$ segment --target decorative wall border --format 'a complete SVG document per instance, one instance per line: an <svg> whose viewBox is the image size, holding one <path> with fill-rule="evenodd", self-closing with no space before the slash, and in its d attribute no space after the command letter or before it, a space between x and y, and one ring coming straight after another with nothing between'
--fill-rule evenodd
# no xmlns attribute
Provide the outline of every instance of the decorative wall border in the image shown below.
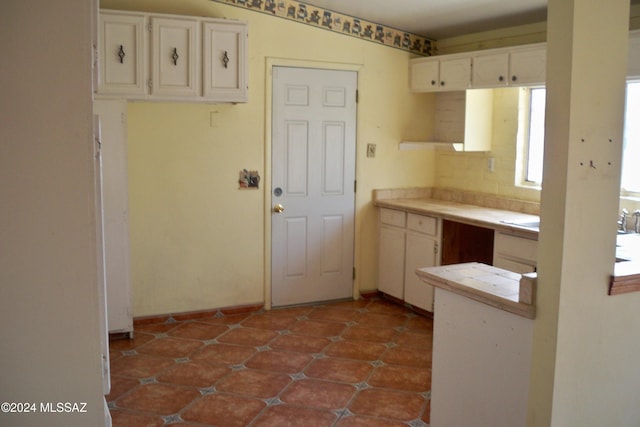
<svg viewBox="0 0 640 427"><path fill-rule="evenodd" d="M426 56L430 56L435 49L435 40L402 31L397 29L318 7L295 0L210 0L271 15L349 36Z"/></svg>

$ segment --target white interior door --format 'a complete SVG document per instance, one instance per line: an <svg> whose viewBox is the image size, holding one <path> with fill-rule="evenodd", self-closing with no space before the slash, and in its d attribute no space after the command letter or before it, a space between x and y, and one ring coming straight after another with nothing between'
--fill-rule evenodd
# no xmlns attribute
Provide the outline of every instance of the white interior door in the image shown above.
<svg viewBox="0 0 640 427"><path fill-rule="evenodd" d="M356 107L357 72L283 67L273 67L272 177L271 199L272 205L272 305L279 306L352 297L353 292L353 253L354 243Z"/></svg>

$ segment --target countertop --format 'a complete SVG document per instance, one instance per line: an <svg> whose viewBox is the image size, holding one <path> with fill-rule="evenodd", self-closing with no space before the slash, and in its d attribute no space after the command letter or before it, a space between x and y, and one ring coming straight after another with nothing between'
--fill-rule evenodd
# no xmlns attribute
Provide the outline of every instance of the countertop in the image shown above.
<svg viewBox="0 0 640 427"><path fill-rule="evenodd" d="M432 215L445 219L493 229L507 231L527 237L537 239L539 229L509 224L505 222L530 222L539 220L538 216L511 211L455 202L424 198L417 199L408 198L406 199L389 199L375 200L374 205L378 207L393 209L424 215Z"/></svg>
<svg viewBox="0 0 640 427"><path fill-rule="evenodd" d="M470 204L436 199L426 197L422 198L392 198L374 199L375 207L400 210L421 215L430 215L444 219L508 232L517 235L537 240L539 229L512 224L508 222L527 222L540 221L538 216L509 210L492 208ZM609 294L612 295L640 291L640 234L628 234L618 236L618 245L615 256L622 262L616 262L613 275L611 276Z"/></svg>
<svg viewBox="0 0 640 427"><path fill-rule="evenodd" d="M522 275L506 270L480 263L465 263L417 269L416 274L426 283L435 287L450 291L496 308L524 317L531 319L535 317L535 304L520 302L520 289Z"/></svg>

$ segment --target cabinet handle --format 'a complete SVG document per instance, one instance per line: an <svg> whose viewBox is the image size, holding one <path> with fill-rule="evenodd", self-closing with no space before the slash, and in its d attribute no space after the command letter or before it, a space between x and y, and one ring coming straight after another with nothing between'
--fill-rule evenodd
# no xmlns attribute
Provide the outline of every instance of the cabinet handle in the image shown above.
<svg viewBox="0 0 640 427"><path fill-rule="evenodd" d="M120 59L120 63L123 64L124 59L125 55L124 48L123 50L123 45L120 45L119 49L117 54Z"/></svg>
<svg viewBox="0 0 640 427"><path fill-rule="evenodd" d="M441 86L445 86L445 81L441 81L440 84Z"/></svg>
<svg viewBox="0 0 640 427"><path fill-rule="evenodd" d="M174 48L173 51L171 58L172 58L174 66L177 66L177 63L179 56L177 52L177 48Z"/></svg>
<svg viewBox="0 0 640 427"><path fill-rule="evenodd" d="M436 81L434 80L432 80L431 83L432 86L435 86L436 85Z"/></svg>
<svg viewBox="0 0 640 427"><path fill-rule="evenodd" d="M504 80L504 76L500 75L498 78L499 83L500 82L503 82Z"/></svg>
<svg viewBox="0 0 640 427"><path fill-rule="evenodd" d="M511 79L513 81L511 82L516 82L517 80L517 76L515 75L513 75Z"/></svg>
<svg viewBox="0 0 640 427"><path fill-rule="evenodd" d="M222 60L224 67L224 68L228 68L228 64L230 60L228 56L228 52L226 50L222 59Z"/></svg>

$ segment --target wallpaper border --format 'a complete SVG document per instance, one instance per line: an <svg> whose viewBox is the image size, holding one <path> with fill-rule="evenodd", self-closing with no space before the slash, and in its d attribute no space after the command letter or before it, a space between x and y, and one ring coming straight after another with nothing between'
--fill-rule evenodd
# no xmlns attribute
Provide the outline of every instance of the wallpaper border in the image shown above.
<svg viewBox="0 0 640 427"><path fill-rule="evenodd" d="M432 55L435 48L435 40L355 17L294 0L209 0L271 15L296 22L372 42L426 56Z"/></svg>

